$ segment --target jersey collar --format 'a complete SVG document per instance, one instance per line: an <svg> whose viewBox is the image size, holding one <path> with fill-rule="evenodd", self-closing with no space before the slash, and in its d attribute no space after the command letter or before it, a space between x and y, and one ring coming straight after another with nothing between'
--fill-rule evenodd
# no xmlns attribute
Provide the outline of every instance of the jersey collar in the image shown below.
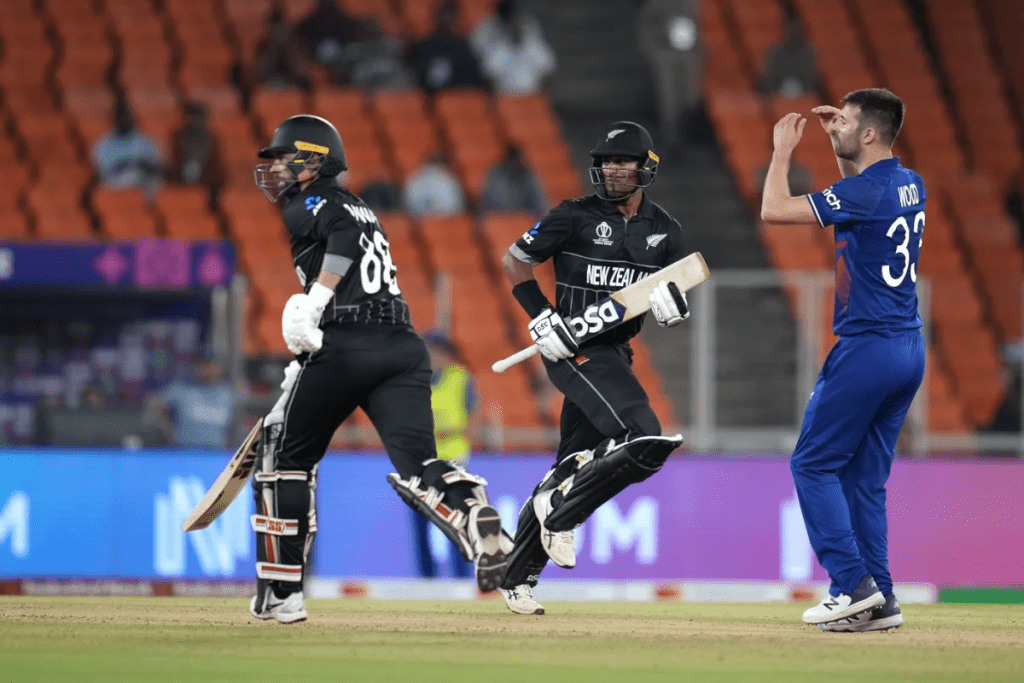
<svg viewBox="0 0 1024 683"><path fill-rule="evenodd" d="M883 159L869 166L862 171L862 175L888 175L894 168L900 164L900 160L899 157L894 157L887 159Z"/></svg>

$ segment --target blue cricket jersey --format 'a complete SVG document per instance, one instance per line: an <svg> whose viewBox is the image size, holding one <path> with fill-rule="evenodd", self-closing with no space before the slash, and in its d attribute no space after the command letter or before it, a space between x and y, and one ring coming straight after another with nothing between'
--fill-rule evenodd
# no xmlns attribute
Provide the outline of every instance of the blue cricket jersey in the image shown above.
<svg viewBox="0 0 1024 683"><path fill-rule="evenodd" d="M833 330L836 335L849 335L872 331L897 331L921 328L916 289L917 269L925 220L926 193L922 179L917 173L902 166L896 158L879 161L865 169L861 174L844 178L823 191L807 195L821 227L835 225L836 259L836 278Z"/></svg>

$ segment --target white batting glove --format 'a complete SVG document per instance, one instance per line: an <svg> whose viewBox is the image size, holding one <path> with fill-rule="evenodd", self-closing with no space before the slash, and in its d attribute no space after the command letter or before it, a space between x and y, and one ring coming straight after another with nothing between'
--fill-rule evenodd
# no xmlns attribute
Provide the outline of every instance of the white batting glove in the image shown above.
<svg viewBox="0 0 1024 683"><path fill-rule="evenodd" d="M675 283L661 280L649 296L650 308L658 324L663 327L668 327L676 325L689 317L689 311L685 293L681 292Z"/></svg>
<svg viewBox="0 0 1024 683"><path fill-rule="evenodd" d="M529 330L532 338L539 348L542 355L551 362L557 362L575 356L579 349L573 330L567 326L559 314L550 308L546 309L529 323Z"/></svg>
<svg viewBox="0 0 1024 683"><path fill-rule="evenodd" d="M302 365L296 360L292 360L284 371L285 377L280 386L283 392L287 394L294 385Z"/></svg>
<svg viewBox="0 0 1024 683"><path fill-rule="evenodd" d="M282 319L282 328L283 336L289 351L297 355L304 352L314 352L320 349L322 345L323 333L319 326L324 309L334 294L333 290L319 283L314 283L308 294L296 294L289 298L284 308Z"/></svg>

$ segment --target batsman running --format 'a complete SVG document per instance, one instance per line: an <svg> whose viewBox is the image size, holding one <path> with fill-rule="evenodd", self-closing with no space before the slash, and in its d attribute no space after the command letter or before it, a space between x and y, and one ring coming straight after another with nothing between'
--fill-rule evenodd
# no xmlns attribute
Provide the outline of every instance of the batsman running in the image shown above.
<svg viewBox="0 0 1024 683"><path fill-rule="evenodd" d="M285 199L282 217L291 238L293 265L303 292L292 296L285 305L282 323L284 340L297 358L288 368L283 397L263 422L259 457L253 479L257 513L252 519L257 538L257 592L249 608L254 617L292 623L307 619L301 584L316 527L316 470L338 425L356 409L362 407L374 425L395 468L387 480L405 502L441 529L467 560L475 562L476 580L482 592L497 589L503 580L511 539L501 531L500 515L488 502L484 479L437 457L431 403L431 365L426 345L410 324L409 308L402 296L384 229L365 202L341 186L337 176L348 167L341 137L329 120L303 114L286 119L275 131L270 144L258 154L269 162L255 166L256 185L273 202Z"/></svg>
<svg viewBox="0 0 1024 683"><path fill-rule="evenodd" d="M560 419L561 439L554 466L539 483L521 512L501 592L510 611L520 614L544 614L544 609L531 595L549 558L563 568L575 567L574 530L600 506L628 486L655 475L683 438L664 435L645 391L631 369L630 339L640 331L645 316L639 316L579 344L569 319L589 305L686 256L680 224L643 192L655 179L659 162L649 133L637 123L622 121L611 125L591 153L593 164L589 172L596 194L564 201L510 247L502 260L516 300L532 318L528 330L541 352L548 376L565 397ZM690 315L685 295L673 282L660 281L649 296L650 309L660 326L676 326ZM553 258L557 284L555 305L548 301L533 273L534 266Z"/></svg>

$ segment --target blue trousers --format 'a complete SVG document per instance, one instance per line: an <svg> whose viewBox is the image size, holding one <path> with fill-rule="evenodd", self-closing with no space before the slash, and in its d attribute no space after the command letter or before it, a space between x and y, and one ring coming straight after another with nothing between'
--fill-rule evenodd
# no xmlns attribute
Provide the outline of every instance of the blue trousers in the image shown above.
<svg viewBox="0 0 1024 683"><path fill-rule="evenodd" d="M884 594L893 592L888 560L888 529L886 509L886 486L903 422L923 377L926 352L922 335L916 330L885 335L871 333L841 337L828 355L806 407L799 439L791 458L791 470L811 546L832 581L830 594L851 593L866 574L871 574Z"/></svg>

